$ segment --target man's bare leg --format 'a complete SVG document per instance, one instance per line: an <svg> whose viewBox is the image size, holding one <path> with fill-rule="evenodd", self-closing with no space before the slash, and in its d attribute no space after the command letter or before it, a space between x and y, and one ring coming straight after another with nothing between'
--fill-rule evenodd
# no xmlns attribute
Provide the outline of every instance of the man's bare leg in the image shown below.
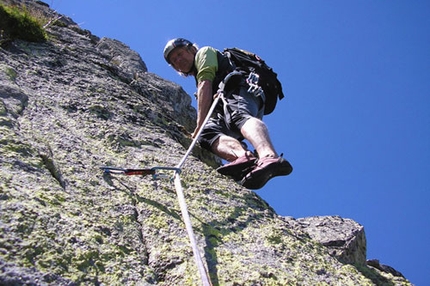
<svg viewBox="0 0 430 286"><path fill-rule="evenodd" d="M212 151L218 156L230 162L234 161L235 160L240 157L244 156L246 153L246 151L238 140L229 136L223 135L216 140L212 146Z"/></svg>
<svg viewBox="0 0 430 286"><path fill-rule="evenodd" d="M279 157L275 150L270 138L268 130L264 122L257 118L248 119L241 129L241 132L245 139L249 141L256 150L260 158L267 157Z"/></svg>

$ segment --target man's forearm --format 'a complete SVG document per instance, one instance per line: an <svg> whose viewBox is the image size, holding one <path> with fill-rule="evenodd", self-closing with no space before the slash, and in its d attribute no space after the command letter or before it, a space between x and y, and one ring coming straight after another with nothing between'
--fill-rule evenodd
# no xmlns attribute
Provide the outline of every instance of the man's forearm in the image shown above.
<svg viewBox="0 0 430 286"><path fill-rule="evenodd" d="M212 82L208 80L204 80L206 81L203 81L198 84L197 97L197 106L198 110L197 117L197 128L201 127L202 124L206 117L209 110L210 109L213 98L212 91Z"/></svg>

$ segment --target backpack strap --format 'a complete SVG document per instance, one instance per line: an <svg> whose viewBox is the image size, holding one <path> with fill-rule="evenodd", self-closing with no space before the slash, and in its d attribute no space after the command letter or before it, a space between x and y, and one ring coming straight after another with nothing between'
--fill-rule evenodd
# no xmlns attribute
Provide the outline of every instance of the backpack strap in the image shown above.
<svg viewBox="0 0 430 286"><path fill-rule="evenodd" d="M230 61L229 56L219 51L217 51L218 66L218 70L216 74L215 78L213 82L213 90L214 92L218 90L220 84L230 72L234 71L235 67L235 65Z"/></svg>
<svg viewBox="0 0 430 286"><path fill-rule="evenodd" d="M228 74L227 75L219 84L218 95L221 98L223 111L223 115L226 126L230 129L231 115L232 110L229 107L229 105L225 98L230 96L235 88L232 87L237 87L243 79L243 74L238 71L234 70Z"/></svg>

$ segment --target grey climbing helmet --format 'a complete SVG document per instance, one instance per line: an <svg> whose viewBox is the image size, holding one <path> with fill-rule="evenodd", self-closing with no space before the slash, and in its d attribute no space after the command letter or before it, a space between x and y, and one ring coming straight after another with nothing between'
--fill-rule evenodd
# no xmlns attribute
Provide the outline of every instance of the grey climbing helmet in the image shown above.
<svg viewBox="0 0 430 286"><path fill-rule="evenodd" d="M174 49L178 47L191 46L193 45L193 43L183 38L177 38L169 41L166 45L164 49L164 57L168 64L172 64L171 63L169 60L169 55Z"/></svg>

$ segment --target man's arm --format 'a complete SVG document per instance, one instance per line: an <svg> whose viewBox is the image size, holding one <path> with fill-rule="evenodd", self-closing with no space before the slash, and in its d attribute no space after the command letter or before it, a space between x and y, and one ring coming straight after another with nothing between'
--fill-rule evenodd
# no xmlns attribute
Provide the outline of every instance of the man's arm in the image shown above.
<svg viewBox="0 0 430 286"><path fill-rule="evenodd" d="M197 88L197 125L192 137L195 137L202 126L211 106L213 98L212 82L215 77L216 72L218 68L217 50L211 47L202 47L197 53L195 57L195 67L197 72L195 76L198 83Z"/></svg>
<svg viewBox="0 0 430 286"><path fill-rule="evenodd" d="M197 134L203 123L208 113L212 103L213 98L212 91L212 81L208 80L203 80L198 84L197 91L197 124L196 128L193 133L193 138Z"/></svg>

